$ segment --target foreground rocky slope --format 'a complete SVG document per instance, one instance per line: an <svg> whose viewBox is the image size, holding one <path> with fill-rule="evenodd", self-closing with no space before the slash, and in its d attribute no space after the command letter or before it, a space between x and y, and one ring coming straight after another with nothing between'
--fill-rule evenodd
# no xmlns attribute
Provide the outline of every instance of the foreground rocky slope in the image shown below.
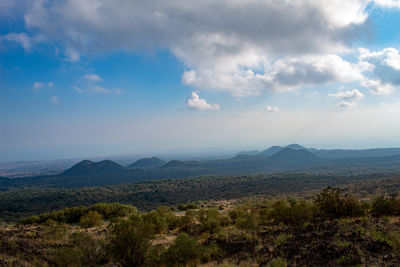
<svg viewBox="0 0 400 267"><path fill-rule="evenodd" d="M268 200L251 198L236 200L182 204L176 207L160 207L156 210L144 213L129 205L101 203L90 207L79 207L66 209L24 219L18 224L8 225L4 224L0 229L0 266L7 266L161 266L198 265L215 266L219 265L230 266L240 265L249 266L400 266L400 200L395 196L376 196L372 199L361 201L352 196L342 194L339 189L326 188L310 201L287 199Z"/></svg>

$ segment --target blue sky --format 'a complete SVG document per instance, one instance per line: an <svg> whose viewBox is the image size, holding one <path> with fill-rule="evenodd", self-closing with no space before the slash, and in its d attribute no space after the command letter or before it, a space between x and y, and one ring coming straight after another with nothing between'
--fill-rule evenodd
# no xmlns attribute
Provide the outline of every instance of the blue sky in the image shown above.
<svg viewBox="0 0 400 267"><path fill-rule="evenodd" d="M304 145L325 148L399 147L400 112L398 87L400 83L400 1L392 0L335 0L325 4L315 0L279 1L275 0L221 1L160 1L50 0L29 0L21 1L3 0L0 4L0 161L69 158L132 153L158 153L177 150L263 149L271 145L283 145L296 142Z"/></svg>

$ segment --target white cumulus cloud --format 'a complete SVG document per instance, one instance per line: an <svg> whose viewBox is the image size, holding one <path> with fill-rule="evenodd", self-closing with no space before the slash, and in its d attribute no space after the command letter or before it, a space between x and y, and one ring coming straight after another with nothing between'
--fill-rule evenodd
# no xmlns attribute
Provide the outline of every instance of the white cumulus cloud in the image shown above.
<svg viewBox="0 0 400 267"><path fill-rule="evenodd" d="M328 55L294 57L286 57L278 60L271 64L264 62L257 68L261 69L257 72L250 69L239 69L233 72L229 72L224 69L211 69L195 71L191 70L185 72L182 79L185 84L202 88L218 88L223 90L232 91L233 94L240 97L255 93L261 90L289 90L298 88L305 85L317 85L338 82L349 82L359 80L363 78L361 71L357 64L353 64L346 61L336 55L328 54Z"/></svg>
<svg viewBox="0 0 400 267"><path fill-rule="evenodd" d="M400 53L398 49L392 48L386 48L379 51L371 51L364 48L359 50L360 53L359 58L359 65L363 65L364 67L365 78L361 80L360 84L364 87L370 89L371 92L375 94L388 94L393 92L395 87L400 85Z"/></svg>
<svg viewBox="0 0 400 267"><path fill-rule="evenodd" d="M363 92L362 94L358 89L354 89L352 90L343 91L333 94L327 94L331 97L333 97L345 100L353 100L362 99L364 96Z"/></svg>
<svg viewBox="0 0 400 267"><path fill-rule="evenodd" d="M337 107L346 108L352 108L357 106L357 103L353 101L342 101L338 103L337 106Z"/></svg>
<svg viewBox="0 0 400 267"><path fill-rule="evenodd" d="M267 105L265 109L263 110L267 112L272 112L270 113L274 112L278 112L279 110L279 108L278 107L274 107L269 105Z"/></svg>
<svg viewBox="0 0 400 267"><path fill-rule="evenodd" d="M394 87L392 84L388 83L384 83L378 79L379 80L374 80L366 79L362 81L361 80L361 85L366 88L370 89L370 90L373 94L382 95L386 95L391 93L394 91Z"/></svg>
<svg viewBox="0 0 400 267"><path fill-rule="evenodd" d="M186 65L187 70L182 77L182 81L189 86L228 91L237 96L245 96L257 93L261 90L288 89L305 85L317 85L322 83L353 80L357 73L351 64L336 55L350 50L352 42L368 31L368 14L365 10L370 1L362 0L334 0L330 1L308 0L279 1L273 0L257 0L239 1L235 0L205 1L188 0L183 3L179 0L157 0L141 1L119 0L117 2L104 0L88 0L84 1L70 0L35 0L25 8L24 18L29 34L41 35L43 39L60 47L61 54L71 61L79 61L82 55L88 55L117 50L140 51L162 48L167 49ZM279 68L280 64L288 65L293 70L289 72Z"/></svg>
<svg viewBox="0 0 400 267"><path fill-rule="evenodd" d="M219 110L220 108L221 107L217 104L210 104L204 99L200 98L200 97L197 92L192 92L190 96L188 98L186 102L186 106L191 109L198 110Z"/></svg>
<svg viewBox="0 0 400 267"><path fill-rule="evenodd" d="M377 80L383 85L390 83L396 85L400 80L393 75L384 78L381 65L383 64L394 71L400 71L399 54L397 50L388 50L381 53L385 55L363 55L358 65L345 60L343 54L351 51L353 42L372 32L368 18L369 14L367 8L372 3L378 7L396 8L400 6L398 0L333 0L329 1L311 0L292 0L288 1L266 0L221 0L217 1L209 0L198 1L162 0L135 1L127 0L109 1L105 0L35 0L22 4L27 33L11 33L6 38L19 43L28 50L35 43L28 38L58 45L60 54L72 61L79 61L82 56L112 51L142 51L166 49L185 65L186 70L182 76L182 83L200 89L204 88L229 91L233 95L240 97L258 93L262 90L288 90L305 86L315 86L328 83L363 81L362 72L366 66L373 66L372 72L377 78L368 77L368 79ZM384 57L379 68L373 61L375 56ZM99 81L100 77L94 74L88 74L87 78L92 81ZM11 6L7 0L3 6Z"/></svg>
<svg viewBox="0 0 400 267"><path fill-rule="evenodd" d="M398 0L374 0L374 3L378 5L383 7L394 8L400 8L400 1Z"/></svg>

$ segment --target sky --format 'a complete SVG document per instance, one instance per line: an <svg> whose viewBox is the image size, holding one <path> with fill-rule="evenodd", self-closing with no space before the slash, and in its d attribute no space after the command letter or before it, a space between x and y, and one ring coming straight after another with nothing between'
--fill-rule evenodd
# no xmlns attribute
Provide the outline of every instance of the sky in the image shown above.
<svg viewBox="0 0 400 267"><path fill-rule="evenodd" d="M177 150L187 151L236 149L241 150L264 149L270 146L294 143L320 148L345 148L400 147L400 51L400 1L396 0L219 0L168 0L133 1L129 0L0 0L0 161L55 159L136 153L158 153Z"/></svg>

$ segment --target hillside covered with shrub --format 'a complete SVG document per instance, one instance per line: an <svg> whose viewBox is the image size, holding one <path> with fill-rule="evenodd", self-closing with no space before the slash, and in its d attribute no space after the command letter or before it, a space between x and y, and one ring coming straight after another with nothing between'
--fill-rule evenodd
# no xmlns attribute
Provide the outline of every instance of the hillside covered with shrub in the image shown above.
<svg viewBox="0 0 400 267"><path fill-rule="evenodd" d="M289 266L347 266L351 265L372 266L398 266L400 262L400 199L395 195L377 195L368 200L360 200L350 194L344 194L341 189L328 187L310 199L278 198L271 200L260 198L252 198L233 201L220 201L184 204L174 207L161 206L148 212L139 212L134 206L115 203L101 203L87 207L75 207L38 215L23 219L17 224L4 224L0 229L0 265L11 266L142 266L217 265L232 266L236 265Z"/></svg>
<svg viewBox="0 0 400 267"><path fill-rule="evenodd" d="M218 176L210 176L182 179L171 179L111 186L68 189L46 188L28 188L16 189L0 192L0 220L7 221L14 221L32 215L70 207L87 206L102 202L116 202L133 205L142 211L154 209L161 205L168 206L189 202L229 199L234 199L251 196L264 196L273 197L281 195L292 195L304 197L317 192L327 186L340 186L346 190L362 197L378 193L391 193L400 190L400 176L396 173L384 173L362 174L356 172L352 175L336 175L301 173L280 173L268 175Z"/></svg>

